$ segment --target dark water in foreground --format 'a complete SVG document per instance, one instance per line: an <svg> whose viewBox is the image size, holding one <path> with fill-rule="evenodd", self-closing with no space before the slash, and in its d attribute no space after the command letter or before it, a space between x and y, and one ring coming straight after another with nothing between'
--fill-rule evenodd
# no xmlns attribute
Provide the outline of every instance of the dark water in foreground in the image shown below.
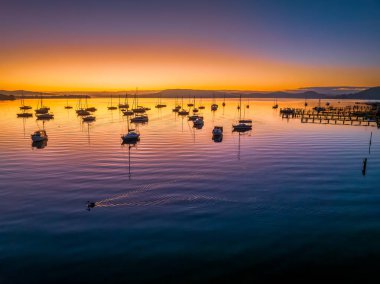
<svg viewBox="0 0 380 284"><path fill-rule="evenodd" d="M88 103L97 107L96 122L83 125L72 110L64 110L64 100L45 100L55 114L55 119L44 124L50 139L44 149L32 148L30 134L43 125L34 118L26 119L15 118L19 102L0 102L0 257L0 283L136 283L143 282L184 283L189 282L236 283L285 278L313 280L335 278L341 280L369 279L375 277L380 263L380 181L380 131L373 127L366 127L301 124L299 120L282 120L270 101L251 101L244 114L255 121L252 132L241 135L231 132L231 125L237 118L237 100L227 100L227 106L214 113L210 111L211 101L203 101L205 125L201 130L192 129L192 124L172 113L173 101L166 100L168 107L160 110L154 109L155 99L140 103L150 106L149 123L139 127L142 139L135 147L121 146L120 136L127 128L126 118L117 111L107 111L108 99L93 99ZM221 144L211 141L213 125L224 125L224 137ZM367 176L361 174L361 164L364 157L368 157ZM281 101L280 106L302 106L300 101ZM86 200L98 202L98 206L87 212ZM373 134L371 154L367 153L371 130ZM36 107L36 101L28 101L31 106Z"/></svg>

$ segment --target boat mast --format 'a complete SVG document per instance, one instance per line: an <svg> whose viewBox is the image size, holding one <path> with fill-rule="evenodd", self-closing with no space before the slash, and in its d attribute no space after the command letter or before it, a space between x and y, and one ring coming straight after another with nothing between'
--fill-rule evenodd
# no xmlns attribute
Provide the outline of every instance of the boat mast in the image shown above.
<svg viewBox="0 0 380 284"><path fill-rule="evenodd" d="M239 120L241 120L241 106L242 98L240 94L240 100L239 113Z"/></svg>

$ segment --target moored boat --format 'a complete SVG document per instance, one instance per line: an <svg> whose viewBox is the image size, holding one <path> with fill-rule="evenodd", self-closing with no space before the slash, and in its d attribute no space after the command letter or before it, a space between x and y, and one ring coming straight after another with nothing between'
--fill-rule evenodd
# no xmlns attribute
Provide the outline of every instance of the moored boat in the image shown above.
<svg viewBox="0 0 380 284"><path fill-rule="evenodd" d="M43 141L48 140L48 136L45 130L37 130L39 131L35 131L31 136L32 141L35 142L39 142Z"/></svg>

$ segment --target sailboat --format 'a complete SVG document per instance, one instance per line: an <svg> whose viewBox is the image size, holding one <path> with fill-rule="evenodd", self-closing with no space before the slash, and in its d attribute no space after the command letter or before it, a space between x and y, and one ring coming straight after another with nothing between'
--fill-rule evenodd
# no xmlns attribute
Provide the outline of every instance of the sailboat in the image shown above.
<svg viewBox="0 0 380 284"><path fill-rule="evenodd" d="M72 105L71 107L68 103L68 99L67 98L66 103L65 109L72 109Z"/></svg>
<svg viewBox="0 0 380 284"><path fill-rule="evenodd" d="M94 107L88 107L88 100L86 96L85 101L85 111L92 112L94 112L98 110Z"/></svg>
<svg viewBox="0 0 380 284"><path fill-rule="evenodd" d="M161 94L158 99L157 105L154 107L159 108L167 107L166 106L166 104L162 104L162 99Z"/></svg>
<svg viewBox="0 0 380 284"><path fill-rule="evenodd" d="M198 108L194 107L193 109L193 113L198 113L199 109L198 111ZM195 106L195 97L194 95L193 105Z"/></svg>
<svg viewBox="0 0 380 284"><path fill-rule="evenodd" d="M306 98L305 99L304 106L307 107L308 105Z"/></svg>
<svg viewBox="0 0 380 284"><path fill-rule="evenodd" d="M115 106L113 106L112 100L113 96L111 94L111 99L109 107L108 105L108 110L115 110L118 108Z"/></svg>
<svg viewBox="0 0 380 284"><path fill-rule="evenodd" d="M246 106L247 110L248 109L250 108L249 101L249 97L247 100L248 102Z"/></svg>
<svg viewBox="0 0 380 284"><path fill-rule="evenodd" d="M246 119L242 119L241 116L241 96L240 94L240 98L239 111L239 119L238 123L233 125L233 131L242 132L244 132L252 129L252 120Z"/></svg>
<svg viewBox="0 0 380 284"><path fill-rule="evenodd" d="M134 129L131 129L129 125L129 121L127 118L127 127L128 131L127 133L122 135L121 138L123 142L123 143L134 142L138 141L140 138L140 133Z"/></svg>
<svg viewBox="0 0 380 284"><path fill-rule="evenodd" d="M273 109L277 109L278 107L277 99L274 100L274 105L272 107Z"/></svg>
<svg viewBox="0 0 380 284"><path fill-rule="evenodd" d="M17 113L17 117L28 118L28 117L32 117L33 115L32 113L28 113L27 110L29 110L33 107L29 106L26 106L24 103L24 99L22 95L21 102L20 110L22 110L22 112L21 113Z"/></svg>
<svg viewBox="0 0 380 284"><path fill-rule="evenodd" d="M190 101L190 96L189 98L189 103L186 105L189 107L193 107L194 105L195 104ZM194 98L195 98L195 97L194 96Z"/></svg>
<svg viewBox="0 0 380 284"><path fill-rule="evenodd" d="M22 91L21 102L21 106L19 107L21 111L22 110L28 110L32 109L32 107L27 105L25 105L23 92Z"/></svg>
<svg viewBox="0 0 380 284"><path fill-rule="evenodd" d="M32 141L35 142L40 142L46 140L48 140L48 136L45 130L38 130L34 132L31 136Z"/></svg>
<svg viewBox="0 0 380 284"><path fill-rule="evenodd" d="M128 95L126 92L125 96L124 103L120 103L119 101L119 106L118 104L119 109L127 109L129 108L128 99ZM119 99L120 101L120 96Z"/></svg>
<svg viewBox="0 0 380 284"><path fill-rule="evenodd" d="M49 112L50 108L45 106L43 106L43 100L42 95L41 95L39 103L37 106L37 109L35 110L36 114L45 114Z"/></svg>
<svg viewBox="0 0 380 284"><path fill-rule="evenodd" d="M211 109L212 111L216 111L218 108L218 106L215 102L215 96L213 93L213 104L211 105Z"/></svg>
<svg viewBox="0 0 380 284"><path fill-rule="evenodd" d="M199 109L205 109L205 107L206 106L202 105L202 96L200 99L200 104L198 108Z"/></svg>
<svg viewBox="0 0 380 284"><path fill-rule="evenodd" d="M136 89L134 100L134 106L132 110L135 113L144 113L146 112L146 108L143 107L138 105L138 98L137 91Z"/></svg>
<svg viewBox="0 0 380 284"><path fill-rule="evenodd" d="M318 112L324 111L327 110L323 107L321 107L321 99L319 99L318 106L313 108L315 109L314 110Z"/></svg>
<svg viewBox="0 0 380 284"><path fill-rule="evenodd" d="M204 125L204 121L202 116L199 116L198 118L193 121L193 126L196 128L201 129Z"/></svg>
<svg viewBox="0 0 380 284"><path fill-rule="evenodd" d="M178 113L181 108L180 104L179 106L177 101L178 99L178 97L176 97L174 105L175 106L172 110L173 112L177 112Z"/></svg>
<svg viewBox="0 0 380 284"><path fill-rule="evenodd" d="M145 114L140 114L138 115L137 115L131 119L131 122L134 123L147 123L148 121L148 116Z"/></svg>
<svg viewBox="0 0 380 284"><path fill-rule="evenodd" d="M121 106L126 108L126 110L122 110L124 116L130 116L134 114L133 110L129 110L128 95L126 92L124 104ZM120 105L119 106L120 108Z"/></svg>
<svg viewBox="0 0 380 284"><path fill-rule="evenodd" d="M83 99L79 98L77 106L76 112L78 116L85 116L90 115L90 113L87 109L86 111L85 105L82 105L82 100Z"/></svg>
<svg viewBox="0 0 380 284"><path fill-rule="evenodd" d="M182 101L181 110L178 111L178 114L181 115L188 115L189 113L189 111L187 111L184 109L183 108L183 98L182 96Z"/></svg>
<svg viewBox="0 0 380 284"><path fill-rule="evenodd" d="M96 120L96 117L94 116L89 115L87 116L83 116L82 118L83 122L92 122Z"/></svg>
<svg viewBox="0 0 380 284"><path fill-rule="evenodd" d="M215 142L222 142L223 138L223 126L215 126L212 132L212 140Z"/></svg>
<svg viewBox="0 0 380 284"><path fill-rule="evenodd" d="M226 105L225 100L225 94L224 97L222 105L224 107Z"/></svg>

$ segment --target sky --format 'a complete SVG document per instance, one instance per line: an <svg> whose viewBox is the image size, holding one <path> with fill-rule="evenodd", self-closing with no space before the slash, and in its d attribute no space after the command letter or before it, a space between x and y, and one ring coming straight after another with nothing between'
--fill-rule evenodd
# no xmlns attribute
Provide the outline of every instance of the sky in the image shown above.
<svg viewBox="0 0 380 284"><path fill-rule="evenodd" d="M68 0L64 1L44 0L0 0L0 88L9 90L24 89L38 91L112 91L138 88L144 90L180 88L227 90L253 90L268 91L315 87L346 86L380 86L380 0L319 0L309 1L293 0L207 1L141 0L137 1L125 0Z"/></svg>

